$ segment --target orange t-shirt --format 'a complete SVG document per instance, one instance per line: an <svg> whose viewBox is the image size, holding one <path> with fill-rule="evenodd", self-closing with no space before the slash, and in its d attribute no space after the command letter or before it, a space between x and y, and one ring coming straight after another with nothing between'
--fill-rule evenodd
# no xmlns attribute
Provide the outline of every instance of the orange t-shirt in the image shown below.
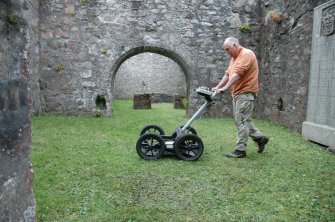
<svg viewBox="0 0 335 222"><path fill-rule="evenodd" d="M226 75L231 75L234 73L238 74L241 78L233 84L231 88L232 96L234 97L242 93L249 92L257 93L259 90L258 75L259 71L257 59L255 55L251 50L241 47L236 58L237 59L231 58L229 66L226 71Z"/></svg>

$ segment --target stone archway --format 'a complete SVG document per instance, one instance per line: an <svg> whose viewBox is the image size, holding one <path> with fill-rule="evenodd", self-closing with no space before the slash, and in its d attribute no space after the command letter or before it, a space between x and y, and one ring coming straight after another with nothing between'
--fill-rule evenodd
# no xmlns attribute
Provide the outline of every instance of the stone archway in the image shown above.
<svg viewBox="0 0 335 222"><path fill-rule="evenodd" d="M114 84L115 82L115 78L119 68L120 68L121 64L131 57L139 54L147 52L154 53L170 58L180 66L185 76L186 84L186 94L187 98L189 96L190 88L190 84L193 74L192 76L192 71L191 69L182 57L176 53L170 50L168 50L164 48L152 46L139 46L141 47L136 47L129 50L125 53L119 58L116 61L113 66L111 71L112 75L111 81L112 91L112 96L113 94Z"/></svg>

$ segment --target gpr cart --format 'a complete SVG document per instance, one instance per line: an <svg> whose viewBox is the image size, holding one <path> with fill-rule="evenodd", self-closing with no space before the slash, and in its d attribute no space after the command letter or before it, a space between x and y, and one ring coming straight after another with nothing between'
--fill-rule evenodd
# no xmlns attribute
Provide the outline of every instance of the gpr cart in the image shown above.
<svg viewBox="0 0 335 222"><path fill-rule="evenodd" d="M197 93L202 96L207 100L194 115L190 118L186 124L179 127L174 131L172 135L165 135L164 130L160 126L156 125L150 125L146 126L141 130L139 139L137 141L136 146L136 150L139 156L144 159L149 160L154 160L159 158L165 154L174 154L178 157L183 160L193 161L199 159L203 153L204 147L203 143L201 139L197 134L196 130L190 126L201 114L204 110L214 102L218 93L211 91L205 87L201 87L196 89Z"/></svg>

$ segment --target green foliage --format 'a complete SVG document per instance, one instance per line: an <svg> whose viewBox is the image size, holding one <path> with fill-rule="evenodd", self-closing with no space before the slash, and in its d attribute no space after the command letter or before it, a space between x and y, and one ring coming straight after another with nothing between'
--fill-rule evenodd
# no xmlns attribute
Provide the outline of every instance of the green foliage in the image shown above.
<svg viewBox="0 0 335 222"><path fill-rule="evenodd" d="M151 110L133 110L131 100L113 100L113 116L107 118L56 116L52 115L36 116L32 118L32 147L31 158L34 169L34 189L37 206L37 221L186 221L335 221L335 198L334 187L335 181L334 160L335 156L317 146L302 139L300 135L280 126L265 121L255 120L254 124L271 138L263 154L258 154L256 145L252 141L248 141L248 156L244 159L228 159L223 154L233 151L236 139L236 128L232 118L202 118L195 121L193 126L204 143L205 148L203 156L196 162L183 161L170 156L154 161L142 160L136 153L135 146L140 131L145 125L154 124L161 126L169 136L175 128L186 123L185 110L173 109L172 103L153 104Z"/></svg>
<svg viewBox="0 0 335 222"><path fill-rule="evenodd" d="M58 63L55 68L56 71L59 72L65 69L65 65L61 63Z"/></svg>
<svg viewBox="0 0 335 222"><path fill-rule="evenodd" d="M80 3L83 4L88 3L89 0L80 0Z"/></svg>
<svg viewBox="0 0 335 222"><path fill-rule="evenodd" d="M101 117L102 115L102 110L100 108L96 108L95 113L95 117Z"/></svg>
<svg viewBox="0 0 335 222"><path fill-rule="evenodd" d="M250 25L247 23L243 23L242 25L241 23L240 30L245 33L252 31L251 30Z"/></svg>
<svg viewBox="0 0 335 222"><path fill-rule="evenodd" d="M182 100L182 104L185 109L188 109L189 105L189 100L187 98L183 98Z"/></svg>
<svg viewBox="0 0 335 222"><path fill-rule="evenodd" d="M13 14L9 14L8 16L7 14L6 21L7 19L7 24L10 25L17 26L21 24L22 23L22 19L19 17Z"/></svg>

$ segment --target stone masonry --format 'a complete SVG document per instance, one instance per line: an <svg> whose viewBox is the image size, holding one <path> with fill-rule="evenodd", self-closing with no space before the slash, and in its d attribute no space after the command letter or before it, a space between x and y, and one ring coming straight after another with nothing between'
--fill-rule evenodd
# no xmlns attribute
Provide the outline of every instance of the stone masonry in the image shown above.
<svg viewBox="0 0 335 222"><path fill-rule="evenodd" d="M33 81L38 79L38 49L37 45L38 37L38 12L39 6L38 2L30 2L29 4L23 0L17 0L13 1L0 1L0 221L35 221L35 203L33 191L33 173L31 164L29 158L31 143L31 134L30 111L32 104L32 95L36 94L32 91L37 83ZM36 107L40 105L35 103Z"/></svg>
<svg viewBox="0 0 335 222"><path fill-rule="evenodd" d="M231 35L240 35L240 23L250 23L257 34L260 27L257 20L258 5L257 1L237 1L231 4L227 1L201 0L164 1L160 0L131 1L117 0L91 0L89 1L46 1L41 6L40 15L43 19L40 25L41 45L40 68L41 98L42 110L45 112L75 114L94 114L95 105L94 101L97 95L105 95L107 106L105 115L111 114L114 81L118 69L124 61L133 56L145 52L157 53L173 60L181 67L185 76L186 94L190 96L190 100L197 99L194 89L201 85L214 85L222 75L224 65L228 59L221 48L225 37ZM256 40L248 39L247 43L251 43L252 47L256 48ZM195 108L196 100L191 105Z"/></svg>
<svg viewBox="0 0 335 222"><path fill-rule="evenodd" d="M313 8L325 1L293 1L243 0L233 1L211 0L188 0L174 1L152 0L103 0L69 1L44 1L41 5L40 15L42 19L40 25L40 59L39 77L40 90L34 91L34 112L43 112L92 115L96 109L95 98L102 95L106 98L106 109L102 112L106 115L112 114L112 101L114 97L114 86L119 67L131 57L145 52L155 53L170 59L177 63L185 76L184 91L190 102L189 115L198 109L199 97L193 91L199 86L213 86L220 80L229 59L222 49L223 40L229 36L237 36L243 45L255 50L261 67L261 89L254 116L282 124L300 132L302 123L306 116L313 10ZM231 115L231 99L229 93L205 115L212 116L222 116ZM241 31L242 24L247 24L249 31ZM273 13L278 13L278 21L273 21ZM160 79L162 73L156 73L154 79ZM117 81L123 78L118 74Z"/></svg>
<svg viewBox="0 0 335 222"><path fill-rule="evenodd" d="M302 123L306 118L307 104L308 86L309 80L313 24L313 11L315 7L325 2L316 0L310 1L301 0L277 1L267 1L262 1L261 13L263 18L259 46L259 58L261 71L260 76L261 87L260 96L257 101L255 113L255 117L272 121L286 126L301 133ZM280 21L276 21L274 15L279 14Z"/></svg>

